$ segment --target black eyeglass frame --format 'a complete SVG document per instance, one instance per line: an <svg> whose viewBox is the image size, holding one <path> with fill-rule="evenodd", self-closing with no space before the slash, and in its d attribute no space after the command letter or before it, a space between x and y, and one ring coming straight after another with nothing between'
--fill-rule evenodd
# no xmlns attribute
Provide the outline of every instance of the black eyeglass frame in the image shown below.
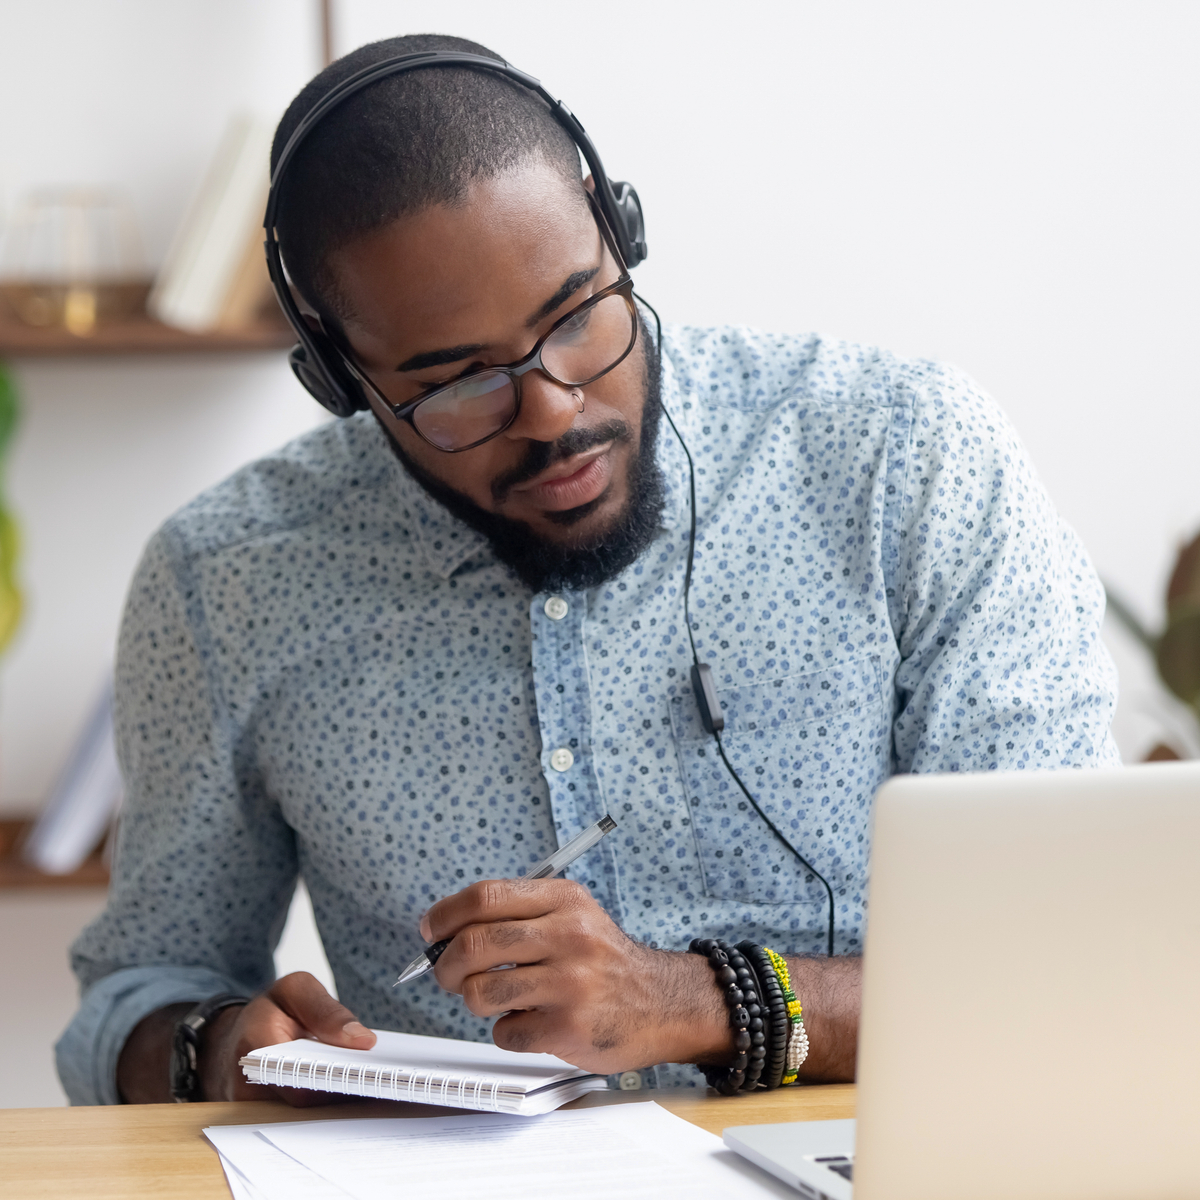
<svg viewBox="0 0 1200 1200"><path fill-rule="evenodd" d="M337 344L337 348L347 368L378 400L395 419L406 421L423 441L444 453L458 453L475 448L500 435L515 422L520 413L522 396L520 377L537 368L552 381L566 387L584 387L609 373L629 356L637 342L639 319L633 292L634 282L627 270L602 213L598 211L594 199L589 195L603 240L621 270L619 279L567 312L538 341L527 355L513 363L484 366L437 387L397 406L385 397L366 371L358 365L349 346ZM502 426L486 436L465 446L448 449L435 443L421 432L414 421L414 413L422 404L474 377L493 372L507 374L513 382L514 402L512 414ZM613 294L623 295L630 315L632 333L625 351L603 370L586 380L568 381L559 379L540 361L544 346L562 326Z"/></svg>

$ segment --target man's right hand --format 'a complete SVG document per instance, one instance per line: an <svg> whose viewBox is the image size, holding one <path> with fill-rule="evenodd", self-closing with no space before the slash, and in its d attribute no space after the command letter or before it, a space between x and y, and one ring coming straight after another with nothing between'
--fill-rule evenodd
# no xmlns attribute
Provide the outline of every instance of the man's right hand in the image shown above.
<svg viewBox="0 0 1200 1200"><path fill-rule="evenodd" d="M206 1100L241 1100L278 1098L298 1107L332 1103L337 1097L324 1092L249 1083L239 1065L239 1059L255 1049L310 1036L330 1045L366 1050L375 1045L375 1035L358 1022L349 1010L326 991L322 984L306 971L285 976L246 1005L222 1010L201 1032L199 1058L202 1097ZM194 1006L190 1003L161 1009L141 1021L127 1040L118 1063L118 1088L126 1103L170 1102L168 1068L174 1024Z"/></svg>

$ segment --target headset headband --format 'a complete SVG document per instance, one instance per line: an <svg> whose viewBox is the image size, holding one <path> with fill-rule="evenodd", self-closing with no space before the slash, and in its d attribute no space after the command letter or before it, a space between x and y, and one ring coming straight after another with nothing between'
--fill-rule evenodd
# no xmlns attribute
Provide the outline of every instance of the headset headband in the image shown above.
<svg viewBox="0 0 1200 1200"><path fill-rule="evenodd" d="M313 330L301 314L287 281L275 227L282 181L288 167L304 140L328 113L359 92L377 82L416 69L447 66L477 70L507 78L539 96L582 153L594 181L596 203L614 238L622 265L628 270L645 259L647 252L641 206L635 190L627 183L610 182L594 145L576 116L535 78L503 61L463 52L429 51L391 57L362 69L333 88L307 112L285 144L272 173L264 219L267 266L279 304L301 343L290 354L291 367L302 384L320 403L340 417L368 407L360 385L343 366L340 352L326 333Z"/></svg>

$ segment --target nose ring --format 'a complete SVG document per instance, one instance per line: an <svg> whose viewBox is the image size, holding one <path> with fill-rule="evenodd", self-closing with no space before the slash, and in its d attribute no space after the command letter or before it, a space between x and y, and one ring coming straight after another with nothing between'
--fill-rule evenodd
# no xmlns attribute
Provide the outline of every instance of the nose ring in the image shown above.
<svg viewBox="0 0 1200 1200"><path fill-rule="evenodd" d="M570 394L574 400L576 400L579 406L578 411L581 415L584 411L584 397L582 391L577 388L573 388Z"/></svg>

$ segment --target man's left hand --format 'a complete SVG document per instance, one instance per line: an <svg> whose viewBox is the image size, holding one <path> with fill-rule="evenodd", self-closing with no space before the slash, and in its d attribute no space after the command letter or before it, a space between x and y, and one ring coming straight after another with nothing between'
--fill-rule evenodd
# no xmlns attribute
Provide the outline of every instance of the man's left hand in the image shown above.
<svg viewBox="0 0 1200 1200"><path fill-rule="evenodd" d="M732 1033L725 1004L705 958L684 953L655 950L633 940L620 930L582 885L563 879L527 880L484 880L436 903L421 920L421 935L431 942L454 938L435 966L435 976L444 989L462 995L469 1010L481 1017L500 1016L493 1030L494 1043L508 1050L548 1052L591 1072L608 1074L665 1062L723 1063L732 1056Z"/></svg>

